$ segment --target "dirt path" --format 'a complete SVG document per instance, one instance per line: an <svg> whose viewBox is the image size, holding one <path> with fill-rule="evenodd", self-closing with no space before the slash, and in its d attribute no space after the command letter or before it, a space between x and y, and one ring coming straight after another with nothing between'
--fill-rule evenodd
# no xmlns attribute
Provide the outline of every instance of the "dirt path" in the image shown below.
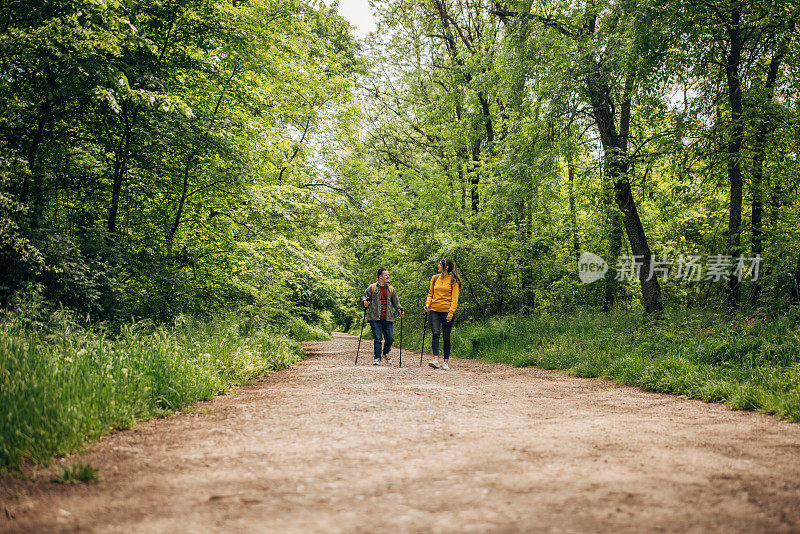
<svg viewBox="0 0 800 534"><path fill-rule="evenodd" d="M49 482L55 468L35 470L26 481L8 477L0 480L0 531L171 532L632 532L800 532L800 427L761 414L733 412L724 407L618 386L603 380L576 379L551 372L456 360L450 372L419 368L418 354L404 353L404 368L372 367L367 351L354 369L355 338L338 333L332 342L307 344L308 359L295 367L196 407L195 413L145 423L134 430L109 435L80 458L98 468L105 480L89 486L67 487Z"/></svg>

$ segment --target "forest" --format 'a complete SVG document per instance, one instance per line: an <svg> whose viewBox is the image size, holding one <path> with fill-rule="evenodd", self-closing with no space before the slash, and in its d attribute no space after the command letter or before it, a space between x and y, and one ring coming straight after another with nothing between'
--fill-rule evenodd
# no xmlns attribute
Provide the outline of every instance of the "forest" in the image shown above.
<svg viewBox="0 0 800 534"><path fill-rule="evenodd" d="M609 376L630 383L800 419L800 201L800 1L789 0L372 0L378 30L361 40L337 9L312 0L1 0L0 5L0 428L0 469L62 453L110 430L174 410L301 357L297 342L324 338L333 330L358 332L362 319L358 299L380 266L388 269L406 311L406 339L418 345L428 284L441 257L455 260L463 283L453 338L460 355L496 359L499 348L512 355L507 363L567 369L584 376ZM633 349L648 363L659 358L664 367L633 376L619 357ZM673 356L699 372L676 386ZM38 423L58 419L51 399L58 398L72 418L44 427Z"/></svg>

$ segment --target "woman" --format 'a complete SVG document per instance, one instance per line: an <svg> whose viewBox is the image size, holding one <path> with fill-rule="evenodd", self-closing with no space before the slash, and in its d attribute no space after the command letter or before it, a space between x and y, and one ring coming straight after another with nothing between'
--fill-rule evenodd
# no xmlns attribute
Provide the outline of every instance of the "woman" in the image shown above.
<svg viewBox="0 0 800 534"><path fill-rule="evenodd" d="M461 283L455 263L449 257L440 261L438 265L439 274L432 276L429 292L424 308L425 312L429 312L432 335L432 348L434 359L428 363L432 368L440 368L438 359L439 351L439 334L443 334L443 361L441 368L449 369L448 363L451 345L450 338L453 316L457 306L459 291Z"/></svg>

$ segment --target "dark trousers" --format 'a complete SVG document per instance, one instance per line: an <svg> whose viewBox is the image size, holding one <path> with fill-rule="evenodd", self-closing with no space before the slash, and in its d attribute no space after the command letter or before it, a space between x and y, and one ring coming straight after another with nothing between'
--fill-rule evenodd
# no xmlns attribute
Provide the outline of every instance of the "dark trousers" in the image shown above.
<svg viewBox="0 0 800 534"><path fill-rule="evenodd" d="M380 360L382 354L388 354L390 350L394 339L393 332L394 323L383 320L376 321L370 321L374 342L374 359ZM384 341L382 349L382 340Z"/></svg>
<svg viewBox="0 0 800 534"><path fill-rule="evenodd" d="M451 347L451 338L450 338L453 322L447 322L447 312L439 312L431 310L429 314L432 334L432 349L434 356L438 356L439 352L439 339L440 333L443 334L443 356L445 360L449 359Z"/></svg>

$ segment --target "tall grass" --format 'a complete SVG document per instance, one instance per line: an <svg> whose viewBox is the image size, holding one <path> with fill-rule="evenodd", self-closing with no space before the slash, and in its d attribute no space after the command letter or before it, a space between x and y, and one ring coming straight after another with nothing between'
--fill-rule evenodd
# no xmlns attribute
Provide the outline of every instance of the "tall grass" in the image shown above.
<svg viewBox="0 0 800 534"><path fill-rule="evenodd" d="M327 341L331 339L331 334L321 326L310 324L298 317L291 317L288 321L286 327L289 336L296 341Z"/></svg>
<svg viewBox="0 0 800 534"><path fill-rule="evenodd" d="M646 390L670 393L725 404L735 409L755 410L777 415L791 421L800 421L800 310L796 309L781 317L762 316L737 318L731 321L720 319L711 328L702 328L705 313L671 312L658 322L649 321L636 314L588 314L568 316L508 317L480 323L456 326L453 337L453 355L521 366L530 366L568 371L572 375L584 377L605 377L622 384L639 386Z"/></svg>
<svg viewBox="0 0 800 534"><path fill-rule="evenodd" d="M204 322L180 318L172 328L138 323L124 327L112 337L101 330L82 328L67 319L47 330L21 327L5 322L0 334L0 473L29 460L43 462L75 450L116 428L128 428L138 420L172 413L270 371L288 366L302 357L298 344L279 334L243 318L220 317Z"/></svg>

